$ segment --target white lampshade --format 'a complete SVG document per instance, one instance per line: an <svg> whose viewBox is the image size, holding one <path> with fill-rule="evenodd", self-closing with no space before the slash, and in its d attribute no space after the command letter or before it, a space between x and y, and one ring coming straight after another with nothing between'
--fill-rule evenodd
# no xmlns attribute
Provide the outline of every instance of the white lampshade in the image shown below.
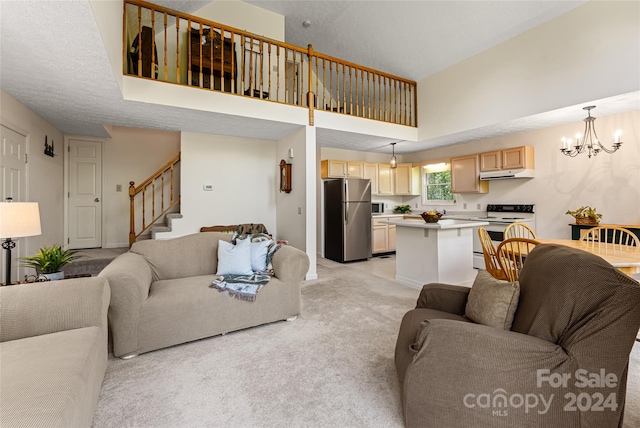
<svg viewBox="0 0 640 428"><path fill-rule="evenodd" d="M34 202L0 202L0 238L16 238L39 235L41 234L41 227L38 203Z"/></svg>

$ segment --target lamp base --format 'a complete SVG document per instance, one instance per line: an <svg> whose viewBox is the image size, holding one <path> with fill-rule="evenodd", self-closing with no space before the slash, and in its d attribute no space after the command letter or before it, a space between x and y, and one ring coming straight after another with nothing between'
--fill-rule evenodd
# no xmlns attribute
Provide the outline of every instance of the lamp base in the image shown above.
<svg viewBox="0 0 640 428"><path fill-rule="evenodd" d="M2 248L6 250L5 281L5 285L11 285L11 251L16 245L15 241L10 238L6 238L6 239L2 244Z"/></svg>

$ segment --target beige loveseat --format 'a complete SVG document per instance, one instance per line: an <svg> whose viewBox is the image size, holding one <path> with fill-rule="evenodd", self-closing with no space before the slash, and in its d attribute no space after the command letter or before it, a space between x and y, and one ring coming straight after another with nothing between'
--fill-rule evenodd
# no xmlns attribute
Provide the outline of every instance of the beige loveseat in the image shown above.
<svg viewBox="0 0 640 428"><path fill-rule="evenodd" d="M291 246L282 246L274 255L272 261L275 276L258 293L255 301L239 300L210 287L217 269L218 240L231 241L231 235L226 233L206 232L165 240L148 240L134 243L130 250L114 259L98 276L108 278L112 291L109 317L113 340L113 354L117 357L124 358L174 345L297 316L300 311L300 286L309 266L309 259L305 253Z"/></svg>
<svg viewBox="0 0 640 428"><path fill-rule="evenodd" d="M96 277L0 287L0 424L1 428L18 427L90 427L92 422L107 364L107 310L110 299L110 290L106 279Z"/></svg>

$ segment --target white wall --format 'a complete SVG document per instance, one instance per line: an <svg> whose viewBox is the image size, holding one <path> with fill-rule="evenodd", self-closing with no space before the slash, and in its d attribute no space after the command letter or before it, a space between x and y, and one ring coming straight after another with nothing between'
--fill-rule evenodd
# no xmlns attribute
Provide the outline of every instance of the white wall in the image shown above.
<svg viewBox="0 0 640 428"><path fill-rule="evenodd" d="M95 20L101 34L107 54L111 63L116 81L122 91L123 50L122 45L123 9L123 3L119 1L89 0Z"/></svg>
<svg viewBox="0 0 640 428"><path fill-rule="evenodd" d="M103 164L104 172L103 195L103 217L106 242L103 242L103 248L128 246L129 224L129 182L133 181L137 185L146 179L180 152L180 133L176 132L111 126L107 128L111 136L103 145ZM122 192L116 192L116 185L122 185ZM179 186L175 191L179 194Z"/></svg>
<svg viewBox="0 0 640 428"><path fill-rule="evenodd" d="M240 29L273 39L279 41L284 41L285 37L285 21L284 16L238 0L217 0L210 3L192 14L193 15Z"/></svg>
<svg viewBox="0 0 640 428"><path fill-rule="evenodd" d="M159 239L170 238L198 232L201 227L206 226L248 223L263 223L271 234L278 235L276 220L276 199L278 171L276 156L276 142L272 141L195 133L181 132L181 212L184 217L173 222L173 232L158 234ZM206 184L213 185L213 191L205 191L202 186Z"/></svg>
<svg viewBox="0 0 640 428"><path fill-rule="evenodd" d="M560 153L561 138L583 132L584 124L580 122L520 133L431 150L411 155L405 155L405 159L414 162L439 159L524 145L533 146L535 151L535 179L500 180L489 182L489 194L456 194L457 204L446 209L453 211L464 211L464 203L469 211L476 211L478 203L483 211L488 203L536 203L536 226L539 237L570 239L570 229L567 225L575 221L564 212L586 205L596 207L603 215L602 224L640 225L640 110L631 112L596 118L595 127L601 141L606 147L610 147L616 130L621 128L623 145L618 152L610 155L603 152L589 159L584 153L572 159ZM420 197L405 197L405 201L413 206L417 202L422 210L428 207L421 205Z"/></svg>
<svg viewBox="0 0 640 428"><path fill-rule="evenodd" d="M478 128L611 96L637 91L640 87L640 1L590 1L553 20L541 25L427 78L418 83L419 125L419 141Z"/></svg>
<svg viewBox="0 0 640 428"><path fill-rule="evenodd" d="M27 201L39 203L42 233L40 236L26 238L26 254L35 253L40 246L56 244L63 245L63 180L64 139L61 132L36 114L5 91L0 91L0 123L5 126L27 137L29 161L27 165ZM49 144L53 141L55 145L55 157L44 156L44 145L45 135Z"/></svg>

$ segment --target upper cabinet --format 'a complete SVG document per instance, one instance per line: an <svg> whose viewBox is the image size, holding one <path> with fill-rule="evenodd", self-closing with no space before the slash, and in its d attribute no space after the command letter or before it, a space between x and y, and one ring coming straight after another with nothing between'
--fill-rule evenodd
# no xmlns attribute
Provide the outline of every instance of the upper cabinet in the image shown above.
<svg viewBox="0 0 640 428"><path fill-rule="evenodd" d="M392 170L389 164L378 164L378 195L393 195L393 181Z"/></svg>
<svg viewBox="0 0 640 428"><path fill-rule="evenodd" d="M399 163L393 171L394 179L394 195L412 195L412 164L408 163Z"/></svg>
<svg viewBox="0 0 640 428"><path fill-rule="evenodd" d="M321 178L363 178L363 162L356 162L337 160L323 160L321 163Z"/></svg>
<svg viewBox="0 0 640 428"><path fill-rule="evenodd" d="M484 181L480 181L479 177L480 167L480 154L469 155L453 158L451 160L451 189L452 193L488 193L488 182Z"/></svg>
<svg viewBox="0 0 640 428"><path fill-rule="evenodd" d="M363 165L363 178L370 179L371 185L371 194L374 195L378 194L378 179L379 171L377 163L366 163L366 161Z"/></svg>
<svg viewBox="0 0 640 428"><path fill-rule="evenodd" d="M519 169L523 168L530 169L534 169L534 151L533 147L527 146L521 146L512 148L488 152L480 153L480 172L486 172L513 169Z"/></svg>

